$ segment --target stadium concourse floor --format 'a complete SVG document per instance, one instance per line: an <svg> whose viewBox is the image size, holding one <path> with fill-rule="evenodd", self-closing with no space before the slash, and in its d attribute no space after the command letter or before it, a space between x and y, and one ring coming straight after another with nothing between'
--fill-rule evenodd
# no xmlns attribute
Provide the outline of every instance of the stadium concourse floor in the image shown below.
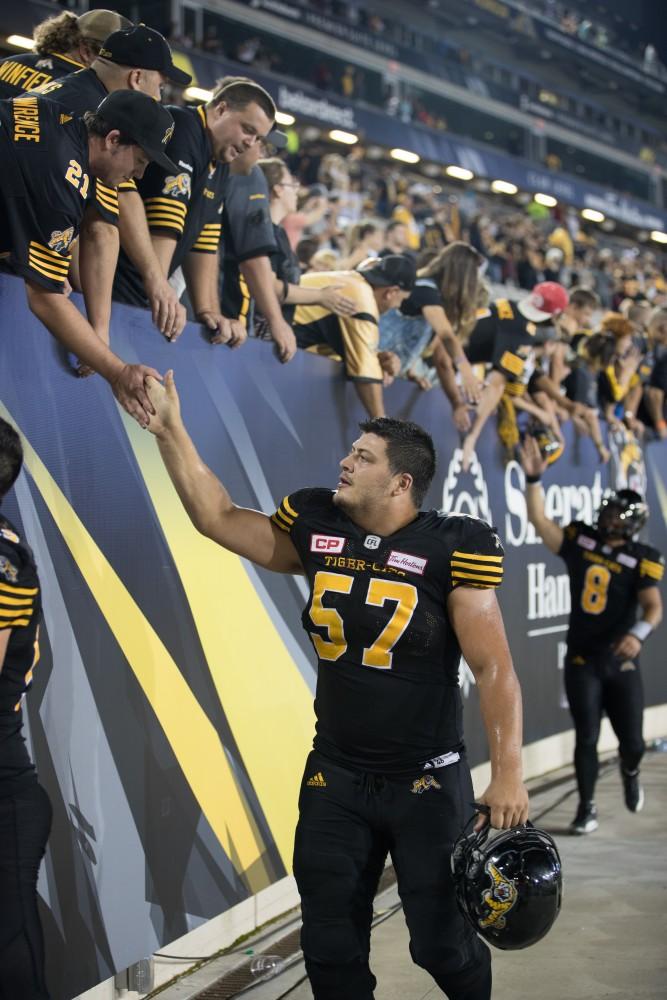
<svg viewBox="0 0 667 1000"><path fill-rule="evenodd" d="M534 947L518 952L494 951L494 1000L664 1000L667 996L667 753L649 752L641 770L647 801L641 814L631 815L624 806L616 761L603 766L597 796L600 829L589 836L574 838L565 833L576 807L574 783L565 771L566 780L530 794L533 820L556 837L564 868L564 896L561 914L549 935ZM373 930L371 962L378 981L375 1000L435 1000L443 995L427 974L413 965L409 957L407 933L401 909L392 911L398 900L395 885L376 898L376 908L383 916ZM247 995L256 1000L313 1000L300 961L272 981L256 985Z"/></svg>

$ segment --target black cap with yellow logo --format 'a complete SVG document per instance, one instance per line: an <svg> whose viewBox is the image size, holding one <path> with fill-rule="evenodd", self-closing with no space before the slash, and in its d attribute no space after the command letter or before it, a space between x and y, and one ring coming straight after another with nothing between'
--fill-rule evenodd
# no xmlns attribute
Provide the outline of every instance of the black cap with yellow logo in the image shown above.
<svg viewBox="0 0 667 1000"><path fill-rule="evenodd" d="M99 53L100 57L121 65L158 71L170 80L182 86L188 85L191 81L191 76L174 65L171 50L165 38L157 31L142 24L126 29L115 31L106 38Z"/></svg>
<svg viewBox="0 0 667 1000"><path fill-rule="evenodd" d="M149 96L138 91L118 90L108 95L97 107L96 112L106 123L119 130L141 147L149 158L171 173L178 174L178 168L166 154L165 149L174 132L174 120L167 109Z"/></svg>

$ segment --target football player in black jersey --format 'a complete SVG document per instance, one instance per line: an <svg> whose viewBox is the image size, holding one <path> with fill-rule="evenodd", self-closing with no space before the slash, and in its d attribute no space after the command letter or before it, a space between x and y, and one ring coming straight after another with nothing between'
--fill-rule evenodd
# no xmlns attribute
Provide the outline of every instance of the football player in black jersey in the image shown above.
<svg viewBox="0 0 667 1000"><path fill-rule="evenodd" d="M458 672L462 652L474 673L489 742L492 780L480 800L489 807L491 825L504 830L527 820L528 798L521 777L521 699L494 591L501 581L503 552L495 531L478 518L419 510L436 468L431 437L415 424L387 418L368 419L341 465L337 489L302 489L286 497L272 516L236 506L221 483L202 462L181 420L173 373L167 373L165 387L149 379L148 390L156 412L148 427L156 436L164 464L196 529L232 552L276 572L306 575L311 591L302 619L318 658L315 741L302 780L294 862L303 915L302 945L315 1000L372 1000L375 981L368 963L373 899L386 856L391 853L410 934L412 959L428 971L451 1000L489 1000L491 988L490 952L463 919L454 899L449 855L457 835L473 813L473 791L464 748Z"/></svg>
<svg viewBox="0 0 667 1000"><path fill-rule="evenodd" d="M39 659L39 625L41 613L40 585L32 552L16 528L0 513L0 996L13 1000L49 1000L44 975L43 940L37 905L37 877L51 825L52 809L47 794L38 782L36 772L27 750L22 730L22 702L32 682L33 671ZM20 440L13 427L0 417L0 503L19 475L23 458Z"/></svg>
<svg viewBox="0 0 667 1000"><path fill-rule="evenodd" d="M658 585L664 573L664 557L654 548L635 540L649 513L640 495L631 490L621 489L603 498L594 527L577 520L563 528L545 515L540 479L546 465L534 438L526 437L519 453L526 476L527 515L549 549L564 559L570 578L571 608L565 667L566 692L575 727L575 768L580 802L569 832L586 835L598 828L594 794L598 771L597 744L604 710L619 741L619 759L626 806L632 813L642 810L644 795L639 779L639 766L645 749L642 733L643 695L638 661L642 645L662 620L662 602Z"/></svg>

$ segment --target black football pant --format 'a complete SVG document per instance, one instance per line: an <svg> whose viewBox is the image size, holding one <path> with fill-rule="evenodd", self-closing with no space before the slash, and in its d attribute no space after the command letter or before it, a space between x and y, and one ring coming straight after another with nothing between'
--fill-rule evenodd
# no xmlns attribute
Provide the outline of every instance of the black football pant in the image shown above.
<svg viewBox="0 0 667 1000"><path fill-rule="evenodd" d="M296 831L294 872L301 898L303 922L302 949L315 1000L372 1000L376 980L369 968L370 934L374 896L388 852L396 870L398 889L410 935L410 953L414 962L430 973L450 1000L488 1000L491 994L490 951L466 923L457 906L450 868L452 846L472 812L473 790L466 760L426 773L439 784L413 792L413 782L424 775L420 772L406 778L371 775L339 767L314 750L308 757L300 794L300 816Z"/></svg>
<svg viewBox="0 0 667 1000"><path fill-rule="evenodd" d="M638 662L622 659L608 652L600 656L589 658L583 663L577 662L582 657L568 656L565 665L565 688L575 727L575 769L580 799L587 802L593 799L598 773L598 757L597 750L602 714L606 713L619 742L619 754L623 768L631 772L637 769L645 749L642 733L643 709L643 688Z"/></svg>
<svg viewBox="0 0 667 1000"><path fill-rule="evenodd" d="M36 781L18 794L3 797L0 793L0 1000L48 1000L49 996L44 977L44 951L42 930L37 909L37 878L51 826L52 810L48 795Z"/></svg>

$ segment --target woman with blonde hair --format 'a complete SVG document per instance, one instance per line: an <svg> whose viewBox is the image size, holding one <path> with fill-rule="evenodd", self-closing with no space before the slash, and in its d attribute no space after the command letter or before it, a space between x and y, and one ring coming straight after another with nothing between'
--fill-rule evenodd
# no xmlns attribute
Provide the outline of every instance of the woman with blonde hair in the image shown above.
<svg viewBox="0 0 667 1000"><path fill-rule="evenodd" d="M456 241L440 251L418 270L416 284L410 296L399 308L383 315L380 320L380 345L382 350L393 351L401 360L401 374L414 378L422 388L430 387L434 379L421 375L425 359L439 381L452 406L455 424L462 433L470 428L468 406L480 399L480 385L464 352L463 344L475 323L480 289L480 267L484 258L468 243Z"/></svg>

